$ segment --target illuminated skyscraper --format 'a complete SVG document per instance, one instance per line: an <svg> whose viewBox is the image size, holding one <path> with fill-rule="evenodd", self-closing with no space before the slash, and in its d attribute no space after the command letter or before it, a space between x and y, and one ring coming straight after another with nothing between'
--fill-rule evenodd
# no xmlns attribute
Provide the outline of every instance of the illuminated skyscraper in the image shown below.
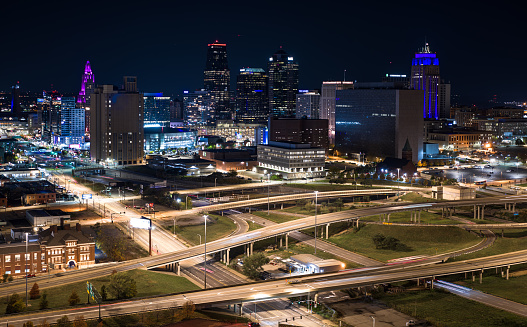
<svg viewBox="0 0 527 327"><path fill-rule="evenodd" d="M236 120L241 123L266 124L269 116L268 101L268 77L264 70L260 68L242 68L237 78L236 111Z"/></svg>
<svg viewBox="0 0 527 327"><path fill-rule="evenodd" d="M188 91L184 91L183 99L184 111L184 120L187 125L210 125L216 121L215 111L213 110L211 97L210 92L203 90L190 93Z"/></svg>
<svg viewBox="0 0 527 327"><path fill-rule="evenodd" d="M84 143L85 129L85 121L84 108L76 105L75 97L61 97L61 121L60 136L56 136L54 139L54 144L63 144L67 145Z"/></svg>
<svg viewBox="0 0 527 327"><path fill-rule="evenodd" d="M319 119L328 119L329 141L330 144L335 144L335 122L336 100L336 93L338 90L353 89L354 85L351 81L327 81L323 82L321 91L320 104L319 112L320 112Z"/></svg>
<svg viewBox="0 0 527 327"><path fill-rule="evenodd" d="M119 89L115 86L111 85L103 85L96 88L90 97L90 106L92 110L91 129L91 136L90 153L92 160L99 162L105 161L110 164L124 165L131 164L140 164L143 162L144 148L144 120L143 115L144 111L143 107L144 103L143 95L137 91L137 78L130 76L124 76L124 89Z"/></svg>
<svg viewBox="0 0 527 327"><path fill-rule="evenodd" d="M93 92L95 87L94 79L94 75L91 69L90 61L86 61L85 68L81 83L81 89L78 96L77 100L78 106L84 109L85 119L84 118L85 124L85 135L89 140L90 130L90 96Z"/></svg>
<svg viewBox="0 0 527 327"><path fill-rule="evenodd" d="M299 65L295 62L293 57L288 55L284 50L280 49L273 56L269 58L268 66L269 82L269 105L270 115L274 117L295 117L296 101L296 96L298 92L299 78Z"/></svg>
<svg viewBox="0 0 527 327"><path fill-rule="evenodd" d="M226 44L221 44L216 41L216 43L208 44L207 58L204 73L204 87L206 91L210 91L213 106L216 113L214 116L218 119L232 119L232 113L230 109L230 71L228 67L227 52Z"/></svg>
<svg viewBox="0 0 527 327"><path fill-rule="evenodd" d="M439 91L440 78L439 61L435 53L431 53L428 43L426 43L424 48L415 53L415 57L412 59L411 78L411 88L417 90L423 90L423 118L440 118Z"/></svg>
<svg viewBox="0 0 527 327"><path fill-rule="evenodd" d="M168 127L170 122L170 110L171 98L163 96L163 93L144 93L144 121L145 127L149 126L154 127Z"/></svg>
<svg viewBox="0 0 527 327"><path fill-rule="evenodd" d="M300 119L304 117L308 119L319 119L320 115L319 107L320 105L320 92L317 90L307 91L309 90L300 90L300 93L297 94L296 107L296 118Z"/></svg>

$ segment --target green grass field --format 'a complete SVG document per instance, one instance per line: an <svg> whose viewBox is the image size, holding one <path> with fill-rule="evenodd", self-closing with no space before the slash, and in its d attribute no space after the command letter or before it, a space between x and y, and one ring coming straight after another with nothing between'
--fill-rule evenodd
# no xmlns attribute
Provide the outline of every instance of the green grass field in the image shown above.
<svg viewBox="0 0 527 327"><path fill-rule="evenodd" d="M409 227L382 225L366 225L355 233L350 230L330 237L330 241L341 247L367 256L380 261L386 261L392 259L403 257L423 255L432 255L449 252L462 249L476 244L482 240L470 233L455 227ZM388 236L394 237L398 239L409 248L407 251L399 251L376 249L371 237L379 233Z"/></svg>
<svg viewBox="0 0 527 327"><path fill-rule="evenodd" d="M483 278L483 282L481 285L478 278L474 283L471 279L458 283L477 290L513 301L527 305L527 298L524 296L527 292L527 275L522 275L524 276L512 277L507 280L499 276L487 276Z"/></svg>
<svg viewBox="0 0 527 327"><path fill-rule="evenodd" d="M209 219L207 223L207 243L218 239L223 238L229 235L236 230L236 225L232 220L227 217L209 214ZM200 236L197 234L201 235L202 242L204 242L204 225L203 225L186 226L182 227L178 227L176 232L178 236L182 238L187 242L193 245L200 245Z"/></svg>
<svg viewBox="0 0 527 327"><path fill-rule="evenodd" d="M482 257L487 256L496 255L521 250L527 248L527 231L523 230L516 230L514 231L504 231L504 236L502 239L501 233L497 232L495 233L500 236L496 240L493 245L482 250L472 253L464 255L451 259L452 260L464 260Z"/></svg>
<svg viewBox="0 0 527 327"><path fill-rule="evenodd" d="M285 215L279 214L272 212L268 215L267 216L267 211L253 211L252 214L272 221L276 223L281 223L290 221L302 218L303 217L298 217L289 215Z"/></svg>
<svg viewBox="0 0 527 327"><path fill-rule="evenodd" d="M401 200L406 201L417 203L430 202L437 202L437 200L435 199L427 198L422 196L417 193L413 192L410 192L400 197Z"/></svg>
<svg viewBox="0 0 527 327"><path fill-rule="evenodd" d="M431 213L432 212L421 211L421 224L461 224L461 222L445 218L441 218L441 214ZM397 223L411 223L411 214L408 210L403 212L395 212L390 214L390 222ZM362 221L379 221L379 215L371 216L361 218Z"/></svg>
<svg viewBox="0 0 527 327"><path fill-rule="evenodd" d="M141 297L197 290L200 288L183 277L144 270L133 270L124 273L129 275L136 281L138 294L137 297ZM44 290L45 282L40 282L40 294L46 291L48 296L49 308L68 307L68 299L74 289L81 299L81 304L86 304L88 297L86 290L86 280L74 283L56 287L49 288ZM102 285L106 285L107 289L110 281L110 276L107 276L89 280L95 287L100 292ZM30 305L29 310L38 310L40 299L29 301ZM3 297L0 303L0 314L5 313L6 303ZM33 283L29 283L29 288L33 287ZM26 294L19 294L24 298ZM109 300L113 299L109 293Z"/></svg>
<svg viewBox="0 0 527 327"><path fill-rule="evenodd" d="M491 307L439 290L428 291L423 291L409 292L401 294L385 294L379 295L380 300L386 303L391 307L406 314L416 317L418 319L424 319L436 326L461 327L522 326L527 326L527 318L521 317L508 312Z"/></svg>

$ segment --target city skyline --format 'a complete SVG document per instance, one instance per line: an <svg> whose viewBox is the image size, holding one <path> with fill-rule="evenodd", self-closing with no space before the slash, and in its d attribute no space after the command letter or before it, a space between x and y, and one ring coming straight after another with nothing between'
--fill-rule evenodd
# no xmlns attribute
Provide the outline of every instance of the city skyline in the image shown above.
<svg viewBox="0 0 527 327"><path fill-rule="evenodd" d="M300 65L300 89L319 89L323 81L342 80L346 70L346 79L364 82L379 81L387 73L409 75L413 54L427 42L441 60L441 78L452 84L452 94L460 96L459 104L486 103L496 94L498 101L523 101L527 68L519 64L523 45L517 42L521 36L518 24L519 12L511 10L504 4L488 8L483 2L478 7L425 4L419 6L396 3L364 4L349 4L326 7L307 2L280 4L281 11L278 15L274 9L279 3L270 2L256 11L248 4L230 4L226 6L204 1L196 22L194 15L185 15L192 11L192 5L163 3L157 7L131 6L115 1L100 11L97 3L82 9L73 9L64 3L52 7L41 4L22 10L14 3L5 4L6 11L12 13L0 25L8 32L4 41L10 50L0 54L3 63L0 90L7 90L19 80L22 92L55 89L65 92L78 92L78 80L86 61L90 60L98 84L119 84L122 76L133 75L141 80L141 92L163 92L167 95L182 96L182 91L201 89L208 44L217 40L228 45L230 71L236 72L245 67L265 67L267 59L282 46ZM55 51L53 47L43 47L49 38L68 51ZM422 17L425 12L428 20L419 25L409 24L415 17ZM62 19L47 19L50 13ZM284 19L280 24L272 23L276 19ZM235 79L234 73L230 81L233 88Z"/></svg>

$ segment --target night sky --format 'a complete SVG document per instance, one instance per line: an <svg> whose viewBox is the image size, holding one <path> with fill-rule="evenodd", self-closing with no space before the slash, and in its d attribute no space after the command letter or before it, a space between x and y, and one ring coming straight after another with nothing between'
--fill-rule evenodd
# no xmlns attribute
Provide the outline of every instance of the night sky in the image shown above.
<svg viewBox="0 0 527 327"><path fill-rule="evenodd" d="M41 91L52 87L62 92L78 92L85 61L90 60L97 84L121 84L123 75L137 75L140 90L144 92L164 92L168 95L181 95L182 91L203 88L203 70L205 63L207 44L216 40L227 44L232 85L241 67L266 67L268 58L281 46L300 63L300 89L320 88L322 80L343 80L343 71L347 70L346 80L379 81L385 73L408 74L414 52L428 41L432 51L437 53L440 63L441 77L452 84L452 93L460 96L460 104L483 104L496 94L499 101L526 100L524 92L527 86L526 44L524 34L523 10L510 2L477 2L477 6L461 5L457 2L437 1L408 2L340 1L178 1L108 2L86 1L53 2L13 1L2 5L0 89L4 91L19 80L22 90Z"/></svg>

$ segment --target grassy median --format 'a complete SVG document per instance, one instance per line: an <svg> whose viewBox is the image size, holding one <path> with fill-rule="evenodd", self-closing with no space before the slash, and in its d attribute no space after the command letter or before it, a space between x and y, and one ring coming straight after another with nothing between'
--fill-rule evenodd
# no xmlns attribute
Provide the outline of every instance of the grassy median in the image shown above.
<svg viewBox="0 0 527 327"><path fill-rule="evenodd" d="M166 274L144 270L133 270L124 273L129 275L136 281L137 289L137 297L142 297L190 291L199 289L200 288L183 277L179 277L172 274ZM75 289L81 300L80 304L86 304L88 299L86 288L86 282L90 281L100 293L102 285L106 285L107 290L110 280L110 275L98 278L80 281L75 283L44 289L46 284L44 280L39 283L41 296L45 290L49 303L49 308L68 307L68 299ZM31 311L39 309L39 305L40 299L29 300L30 306L27 310ZM6 298L2 298L0 302L0 314L4 314L6 307ZM29 288L34 284L30 279ZM109 293L108 300L112 300L112 297ZM25 300L25 294L18 294L21 295Z"/></svg>
<svg viewBox="0 0 527 327"><path fill-rule="evenodd" d="M399 311L417 318L427 320L435 326L462 327L503 326L527 326L527 318L517 316L517 315L451 294L441 290L421 291L408 292L401 294L392 294L382 293L376 296L381 300L386 303L391 307Z"/></svg>
<svg viewBox="0 0 527 327"><path fill-rule="evenodd" d="M209 219L207 222L207 242L209 242L223 238L228 236L236 230L236 225L229 217L209 214ZM200 237L202 242L204 242L204 223L199 225L183 226L184 227L178 226L176 230L177 235L182 238L191 245L200 245Z"/></svg>
<svg viewBox="0 0 527 327"><path fill-rule="evenodd" d="M427 256L449 252L462 249L477 244L482 240L475 235L456 227L436 227L432 226L422 227L410 227L383 225L365 225L356 232L352 230L347 230L338 234L331 236L329 240L339 246L348 250L359 253L380 261L386 261L392 259L411 256ZM401 250L376 249L372 239L377 234L394 237L407 247Z"/></svg>

